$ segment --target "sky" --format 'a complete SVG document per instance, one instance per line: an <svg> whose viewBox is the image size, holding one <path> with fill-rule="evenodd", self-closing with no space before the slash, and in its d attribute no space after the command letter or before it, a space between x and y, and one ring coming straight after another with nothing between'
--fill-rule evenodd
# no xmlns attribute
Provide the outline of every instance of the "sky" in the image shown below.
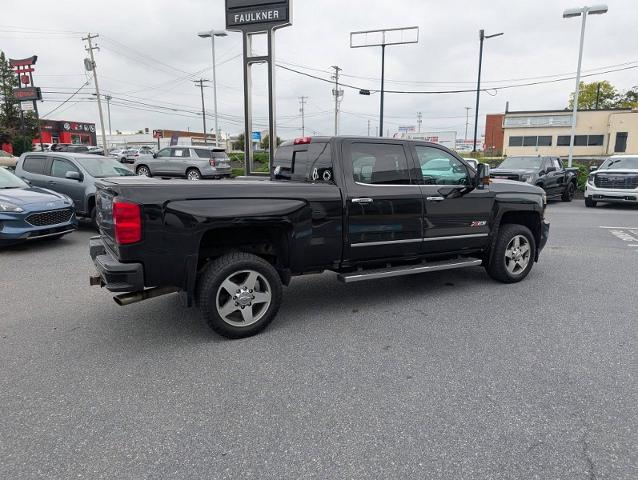
<svg viewBox="0 0 638 480"><path fill-rule="evenodd" d="M360 95L358 89L380 89L381 52L379 47L350 49L350 31L419 26L419 43L386 47L386 90L432 92L476 89L480 29L505 35L485 40L483 60L483 87L490 89L480 94L479 136L484 130L485 114L503 112L508 101L510 110L565 109L575 80L556 81L575 76L581 19L562 19L563 9L582 5L571 0L314 0L292 0L292 25L275 32L275 56L277 64L330 81L334 64L342 68L341 81L356 88L346 88L340 107L340 134L360 135L375 134L379 123L379 94ZM83 64L86 33L99 34L95 56L101 93L111 95L111 130L136 131L144 128L201 131L201 95L193 79L212 79L211 39L198 38L197 31L225 28L225 0L110 0L106 2L32 0L27 13L22 0L2 0L0 23L0 48L10 59L38 55L34 82L43 89L44 100L38 108L44 118L99 123L94 85ZM609 13L588 17L582 69L587 81L610 80L621 92L638 85L638 36L634 30L638 11L637 0L608 0ZM299 97L305 96L305 135L331 135L334 131L333 84L277 67L276 72L276 100L278 135L286 140L302 135ZM459 139L465 137L467 107L471 107L468 138L473 135L475 91L456 93L385 93L385 133L392 135L402 126L417 126L417 111L422 113L423 132L456 131ZM242 35L231 31L226 37L216 39L218 112L220 129L233 135L243 131L243 108ZM252 68L254 130L264 130L267 123L266 66ZM213 88L204 89L208 129L213 128ZM497 88L541 81L539 85Z"/></svg>

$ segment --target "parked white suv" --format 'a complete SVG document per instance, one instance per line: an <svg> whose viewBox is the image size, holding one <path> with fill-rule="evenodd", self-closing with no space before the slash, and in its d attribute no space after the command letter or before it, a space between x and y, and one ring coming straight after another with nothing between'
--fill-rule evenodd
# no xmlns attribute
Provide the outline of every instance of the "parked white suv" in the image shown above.
<svg viewBox="0 0 638 480"><path fill-rule="evenodd" d="M597 170L592 171L588 178L585 193L585 203L587 207L595 207L598 202L631 203L638 204L638 155L616 155L608 158Z"/></svg>

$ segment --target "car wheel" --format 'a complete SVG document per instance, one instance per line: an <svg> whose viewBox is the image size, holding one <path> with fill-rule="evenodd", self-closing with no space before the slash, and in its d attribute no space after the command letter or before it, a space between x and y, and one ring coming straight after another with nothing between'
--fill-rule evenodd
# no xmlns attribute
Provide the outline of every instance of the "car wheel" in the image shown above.
<svg viewBox="0 0 638 480"><path fill-rule="evenodd" d="M282 295L282 283L279 275L272 265L258 256L241 252L234 252L220 257L209 264L199 278L197 289L197 302L209 327L219 334L228 338L241 338L253 335L264 329L275 317L280 307Z"/></svg>
<svg viewBox="0 0 638 480"><path fill-rule="evenodd" d="M498 236L489 262L487 266L487 272L494 279L504 283L513 283L521 281L528 275L534 264L536 253L536 246L534 237L531 232L526 226L517 224L503 224L499 230Z"/></svg>
<svg viewBox="0 0 638 480"><path fill-rule="evenodd" d="M585 197L585 206L589 208L595 208L597 204L598 203L590 198L592 197Z"/></svg>
<svg viewBox="0 0 638 480"><path fill-rule="evenodd" d="M148 167L142 165L137 167L136 172L137 175L142 176L151 177L151 175L150 171Z"/></svg>
<svg viewBox="0 0 638 480"><path fill-rule="evenodd" d="M186 174L186 178L191 181L197 181L201 180L201 174L198 169L192 168L187 170Z"/></svg>
<svg viewBox="0 0 638 480"><path fill-rule="evenodd" d="M126 157L121 157L120 159L120 163L126 163L126 159L127 161Z"/></svg>
<svg viewBox="0 0 638 480"><path fill-rule="evenodd" d="M567 202L571 202L573 199L575 194L576 188L574 182L570 182L563 193L561 197L562 201Z"/></svg>

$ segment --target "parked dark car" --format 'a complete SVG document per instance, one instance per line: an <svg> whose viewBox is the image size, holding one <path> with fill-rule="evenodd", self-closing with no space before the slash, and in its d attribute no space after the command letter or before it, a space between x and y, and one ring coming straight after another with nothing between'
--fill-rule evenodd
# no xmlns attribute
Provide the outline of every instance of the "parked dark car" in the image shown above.
<svg viewBox="0 0 638 480"><path fill-rule="evenodd" d="M16 176L7 169L0 167L0 246L8 245L41 238L59 238L74 231L77 227L77 222L74 212L73 202L68 196L48 190L31 186Z"/></svg>
<svg viewBox="0 0 638 480"><path fill-rule="evenodd" d="M507 158L496 168L491 171L491 178L514 180L538 186L544 189L549 198L560 198L566 202L570 202L574 197L577 187L578 168L565 168L560 158L556 157L530 156L513 156Z"/></svg>
<svg viewBox="0 0 638 480"><path fill-rule="evenodd" d="M209 326L226 337L244 337L260 331L274 318L282 300L282 285L288 285L292 276L332 270L343 283L483 265L492 278L509 284L526 278L548 238L549 225L544 219L546 196L542 189L533 185L489 179L489 166L481 163L476 171L450 150L436 144L365 137L308 137L280 145L276 153L271 179L210 182L166 181L128 177L98 180L97 207L100 236L90 239L90 253L99 274L90 278L93 285L102 285L114 292L128 292L114 297L122 305L181 290L189 306L196 299Z"/></svg>
<svg viewBox="0 0 638 480"><path fill-rule="evenodd" d="M230 177L232 172L229 158L223 148L203 146L186 146L173 146L162 149L157 154L140 154L135 157L134 170L138 175L147 176L178 177L185 177L189 180L200 180L204 178L215 178Z"/></svg>
<svg viewBox="0 0 638 480"><path fill-rule="evenodd" d="M74 201L77 215L89 218L95 223L95 181L100 178L124 176L135 176L130 169L111 158L96 155L59 152L29 152L21 156L16 167L16 175L29 181L32 185L50 189L67 195Z"/></svg>

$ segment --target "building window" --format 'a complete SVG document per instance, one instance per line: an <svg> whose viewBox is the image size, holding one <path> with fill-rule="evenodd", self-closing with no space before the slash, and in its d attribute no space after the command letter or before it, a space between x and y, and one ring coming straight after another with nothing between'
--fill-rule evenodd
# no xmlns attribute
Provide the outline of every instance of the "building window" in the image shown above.
<svg viewBox="0 0 638 480"><path fill-rule="evenodd" d="M513 136L509 137L509 146L512 147L519 146L523 146L523 137L521 136Z"/></svg>
<svg viewBox="0 0 638 480"><path fill-rule="evenodd" d="M574 146L602 146L604 141L604 135L575 135L574 140ZM557 146L570 146L570 135L565 135L563 136L558 136L557 141Z"/></svg>
<svg viewBox="0 0 638 480"><path fill-rule="evenodd" d="M589 135L588 138L588 146L602 146L604 141L604 136L602 135Z"/></svg>
<svg viewBox="0 0 638 480"><path fill-rule="evenodd" d="M524 146L528 147L547 146L552 146L552 136L513 136L509 138L509 146Z"/></svg>
<svg viewBox="0 0 638 480"><path fill-rule="evenodd" d="M537 137L535 136L527 136L523 137L523 146L534 146L534 148L537 144Z"/></svg>
<svg viewBox="0 0 638 480"><path fill-rule="evenodd" d="M538 136L537 146L552 146L552 136Z"/></svg>
<svg viewBox="0 0 638 480"><path fill-rule="evenodd" d="M570 144L570 136L564 135L565 136L562 135L557 137L557 146L569 146Z"/></svg>
<svg viewBox="0 0 638 480"><path fill-rule="evenodd" d="M616 153L624 153L626 150L628 132L617 132L616 135L616 139L614 151Z"/></svg>
<svg viewBox="0 0 638 480"><path fill-rule="evenodd" d="M587 146L587 135L576 135L574 138L574 146Z"/></svg>

